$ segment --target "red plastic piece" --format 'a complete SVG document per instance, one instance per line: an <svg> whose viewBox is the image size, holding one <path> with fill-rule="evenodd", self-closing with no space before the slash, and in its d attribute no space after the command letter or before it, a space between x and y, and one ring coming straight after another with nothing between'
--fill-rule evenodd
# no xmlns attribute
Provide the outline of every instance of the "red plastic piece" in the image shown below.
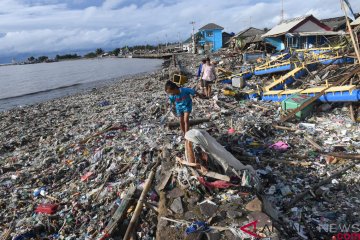
<svg viewBox="0 0 360 240"><path fill-rule="evenodd" d="M45 203L47 204L42 204L38 205L36 209L35 210L36 213L39 213L52 214L56 213L58 206L59 205L53 204Z"/></svg>

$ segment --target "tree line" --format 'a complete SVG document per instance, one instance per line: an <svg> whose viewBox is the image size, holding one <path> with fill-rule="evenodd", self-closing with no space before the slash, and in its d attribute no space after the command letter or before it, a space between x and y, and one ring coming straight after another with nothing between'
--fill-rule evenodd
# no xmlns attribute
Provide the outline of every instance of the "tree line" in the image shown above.
<svg viewBox="0 0 360 240"><path fill-rule="evenodd" d="M103 55L107 52L108 55L119 56L120 52L121 54L125 54L138 50L145 50L149 51L158 49L157 48L157 46L155 46L147 44L148 45L140 45L130 46L132 47L125 46L121 48L116 48L110 51L106 52L105 51L101 48L97 48L95 51L87 53L83 56L85 58L95 58ZM47 56L40 56L36 58L32 56L27 59L27 62L32 63L50 62L64 60L77 59L81 58L83 57L82 56L75 54L69 54L59 55L59 54L54 57L56 58L51 59Z"/></svg>

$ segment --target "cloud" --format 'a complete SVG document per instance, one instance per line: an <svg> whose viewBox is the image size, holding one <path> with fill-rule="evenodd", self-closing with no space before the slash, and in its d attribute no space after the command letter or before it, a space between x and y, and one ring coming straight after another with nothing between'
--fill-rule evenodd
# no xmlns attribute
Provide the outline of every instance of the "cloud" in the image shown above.
<svg viewBox="0 0 360 240"><path fill-rule="evenodd" d="M236 0L219 1L213 0L156 0L152 1L140 0L61 0L0 0L0 55L7 54L30 52L63 51L74 49L87 49L99 47L116 47L137 44L155 44L166 41L178 41L179 37L184 40L190 36L192 30L191 21L195 21L197 29L211 21L222 26L229 32L238 32L250 26L261 28L266 27L270 28L280 21L281 2L277 0L244 0L240 1ZM286 0L284 4L285 18L291 18L311 13L318 18L334 17L343 15L340 8L339 0L328 0L325 5L323 0L303 0L300 7L299 0ZM349 0L355 12L360 12L360 1Z"/></svg>

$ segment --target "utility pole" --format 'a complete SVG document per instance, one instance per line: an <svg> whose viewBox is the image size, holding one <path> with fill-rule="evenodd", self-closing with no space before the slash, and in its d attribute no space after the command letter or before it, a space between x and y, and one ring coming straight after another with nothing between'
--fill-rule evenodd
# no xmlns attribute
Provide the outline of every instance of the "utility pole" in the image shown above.
<svg viewBox="0 0 360 240"><path fill-rule="evenodd" d="M192 37L193 47L192 51L195 55L196 50L195 47L195 23L196 22L192 21L189 23L192 24Z"/></svg>
<svg viewBox="0 0 360 240"><path fill-rule="evenodd" d="M179 50L181 47L180 36L180 32L178 32L178 38Z"/></svg>
<svg viewBox="0 0 360 240"><path fill-rule="evenodd" d="M284 4L283 0L281 0L281 23L284 19Z"/></svg>

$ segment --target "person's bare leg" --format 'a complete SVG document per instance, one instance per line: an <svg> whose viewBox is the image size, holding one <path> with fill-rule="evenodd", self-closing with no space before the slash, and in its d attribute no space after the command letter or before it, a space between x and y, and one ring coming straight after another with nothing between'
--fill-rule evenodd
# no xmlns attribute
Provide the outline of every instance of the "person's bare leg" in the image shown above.
<svg viewBox="0 0 360 240"><path fill-rule="evenodd" d="M185 134L185 125L184 118L184 114L183 114L179 117L180 123L180 127L183 134L184 136Z"/></svg>
<svg viewBox="0 0 360 240"><path fill-rule="evenodd" d="M211 96L211 92L212 88L210 84L209 87L208 94L210 98Z"/></svg>
<svg viewBox="0 0 360 240"><path fill-rule="evenodd" d="M206 95L208 97L210 97L210 85L208 85L206 91L207 92Z"/></svg>
<svg viewBox="0 0 360 240"><path fill-rule="evenodd" d="M189 117L190 113L186 112L185 111L183 117L184 115L184 131L185 129L184 135L189 129Z"/></svg>

